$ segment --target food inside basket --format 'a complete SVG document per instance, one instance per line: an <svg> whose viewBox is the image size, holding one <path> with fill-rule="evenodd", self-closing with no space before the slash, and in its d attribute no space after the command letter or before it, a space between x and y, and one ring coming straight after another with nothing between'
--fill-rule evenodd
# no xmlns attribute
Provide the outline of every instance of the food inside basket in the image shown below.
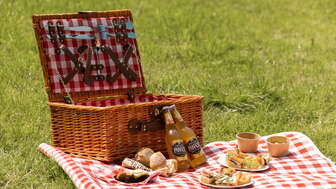
<svg viewBox="0 0 336 189"><path fill-rule="evenodd" d="M247 184L251 182L252 180L252 175L249 173L244 172L236 171L232 168L223 168L218 171L208 171L204 170L202 171L200 180L202 184L203 183L213 185L236 186Z"/></svg>

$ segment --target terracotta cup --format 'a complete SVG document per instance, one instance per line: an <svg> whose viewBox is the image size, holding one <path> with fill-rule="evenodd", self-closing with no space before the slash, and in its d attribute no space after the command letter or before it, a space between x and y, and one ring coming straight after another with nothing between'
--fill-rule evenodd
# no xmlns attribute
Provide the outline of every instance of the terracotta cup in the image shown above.
<svg viewBox="0 0 336 189"><path fill-rule="evenodd" d="M239 150L242 152L257 152L258 148L258 142L261 136L255 133L247 132L241 132L243 133L238 133L236 136L238 143Z"/></svg>
<svg viewBox="0 0 336 189"><path fill-rule="evenodd" d="M269 154L274 157L277 157L284 156L288 155L289 151L289 141L287 137L279 136L272 136L267 139L267 143Z"/></svg>

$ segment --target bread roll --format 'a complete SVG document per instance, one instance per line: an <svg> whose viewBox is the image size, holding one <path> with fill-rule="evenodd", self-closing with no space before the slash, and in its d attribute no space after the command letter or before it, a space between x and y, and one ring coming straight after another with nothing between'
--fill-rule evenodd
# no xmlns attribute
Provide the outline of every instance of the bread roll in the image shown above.
<svg viewBox="0 0 336 189"><path fill-rule="evenodd" d="M154 153L154 151L152 149L148 148L143 148L139 150L135 156L135 160L139 162L148 167L150 166L150 158Z"/></svg>
<svg viewBox="0 0 336 189"><path fill-rule="evenodd" d="M151 154L150 161L150 168L153 170L155 170L166 167L166 164L167 160L164 155L160 152L157 152L152 155Z"/></svg>
<svg viewBox="0 0 336 189"><path fill-rule="evenodd" d="M166 166L162 168L156 170L159 171L161 176L168 177L173 175L177 170L177 161L174 159L168 159L166 162Z"/></svg>
<svg viewBox="0 0 336 189"><path fill-rule="evenodd" d="M166 163L166 165L168 169L168 175L170 176L177 172L177 165L178 167L177 160L175 159L168 159Z"/></svg>
<svg viewBox="0 0 336 189"><path fill-rule="evenodd" d="M146 171L150 171L151 170L147 168L147 167L140 163L134 160L129 158L125 158L122 162L122 167L133 169L141 169Z"/></svg>
<svg viewBox="0 0 336 189"><path fill-rule="evenodd" d="M168 167L164 167L164 168L157 169L156 171L160 172L160 176L166 177L170 176L168 172Z"/></svg>
<svg viewBox="0 0 336 189"><path fill-rule="evenodd" d="M250 182L251 182L252 177L251 174L243 172L239 172L235 173L235 176L237 180L237 184L240 185L246 184Z"/></svg>

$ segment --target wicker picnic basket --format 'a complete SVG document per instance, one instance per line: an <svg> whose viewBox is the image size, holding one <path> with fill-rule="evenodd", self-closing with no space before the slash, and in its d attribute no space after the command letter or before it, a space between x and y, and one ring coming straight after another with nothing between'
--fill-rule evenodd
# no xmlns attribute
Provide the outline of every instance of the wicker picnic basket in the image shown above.
<svg viewBox="0 0 336 189"><path fill-rule="evenodd" d="M48 95L51 116L52 138L53 144L66 152L78 157L89 158L105 161L118 161L133 154L141 147L148 147L166 153L164 125L157 114L162 106L175 104L187 123L195 132L203 146L202 121L202 96L196 96L165 94L147 94L140 62L140 57L136 41L131 12L127 10L115 10L117 11L93 12L83 12L72 14L33 15L33 27L35 31L44 78L46 91Z"/></svg>

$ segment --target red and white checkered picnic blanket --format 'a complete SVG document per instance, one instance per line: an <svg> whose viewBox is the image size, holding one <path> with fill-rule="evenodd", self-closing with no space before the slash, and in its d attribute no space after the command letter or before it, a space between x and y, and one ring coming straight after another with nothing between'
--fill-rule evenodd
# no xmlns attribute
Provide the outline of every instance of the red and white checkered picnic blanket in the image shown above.
<svg viewBox="0 0 336 189"><path fill-rule="evenodd" d="M204 150L208 159L208 164L203 167L192 172L179 173L169 178L162 177L158 177L148 184L144 185L131 185L121 183L113 179L114 172L120 167L117 165L107 164L94 160L90 160L79 158L75 158L48 144L41 144L37 149L57 162L69 176L75 185L79 188L171 188L189 188L198 189L207 187L199 183L198 179L201 169L206 169L213 170L222 167L217 161L220 156L224 155L227 150L233 149L236 145L236 141L230 141L228 142L215 142L205 145ZM294 132L283 132L275 135L286 136L290 139L290 153L288 157L273 158L270 163L271 168L265 171L253 173L254 185L248 188L321 188L325 189L336 188L336 167L334 163L323 155L309 138L302 133ZM267 152L267 146L265 142L266 136L260 140L259 146L259 150L262 154Z"/></svg>

